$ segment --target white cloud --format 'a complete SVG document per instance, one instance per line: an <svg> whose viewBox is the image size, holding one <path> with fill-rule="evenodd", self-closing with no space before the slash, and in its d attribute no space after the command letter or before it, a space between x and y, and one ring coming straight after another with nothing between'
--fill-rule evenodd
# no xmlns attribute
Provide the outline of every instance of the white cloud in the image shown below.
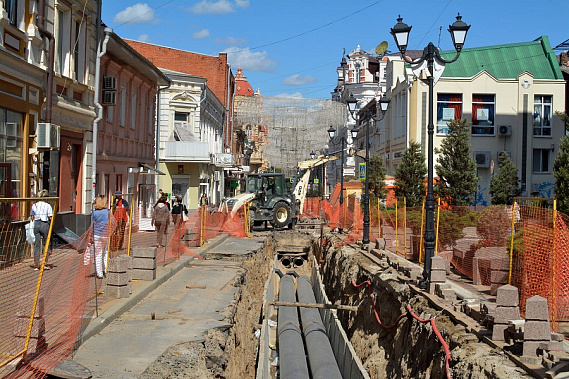
<svg viewBox="0 0 569 379"><path fill-rule="evenodd" d="M270 59L267 52L252 52L248 49L250 48L242 49L235 47L231 47L225 50L228 54L228 61L231 66L236 67L240 67L244 70L250 71L273 72L276 67L276 61Z"/></svg>
<svg viewBox="0 0 569 379"><path fill-rule="evenodd" d="M130 6L116 14L113 20L114 23L119 24L129 23L130 24L140 24L149 23L154 20L154 12L152 8L145 3L140 3Z"/></svg>
<svg viewBox="0 0 569 379"><path fill-rule="evenodd" d="M195 32L192 34L192 38L195 39L204 39L209 37L210 35L210 31L207 29L202 29L202 30Z"/></svg>
<svg viewBox="0 0 569 379"><path fill-rule="evenodd" d="M235 3L238 7L243 8L247 8L249 5L249 0L235 0Z"/></svg>
<svg viewBox="0 0 569 379"><path fill-rule="evenodd" d="M202 0L202 1L196 4L190 8L190 12L197 14L224 14L231 13L235 11L232 4L227 0L210 1L206 0Z"/></svg>
<svg viewBox="0 0 569 379"><path fill-rule="evenodd" d="M150 38L148 34L143 34L138 37L138 41L143 42L147 42L151 39Z"/></svg>
<svg viewBox="0 0 569 379"><path fill-rule="evenodd" d="M317 81L318 80L314 77L309 75L304 75L294 74L284 79L282 83L284 85L292 86L296 86L303 85L309 83L313 83Z"/></svg>
<svg viewBox="0 0 569 379"><path fill-rule="evenodd" d="M296 92L291 94L286 93L282 93L277 95L276 97L294 98L303 98L303 96L300 92Z"/></svg>
<svg viewBox="0 0 569 379"><path fill-rule="evenodd" d="M215 40L216 43L228 46L241 46L247 43L247 40L245 39L233 37L229 36L231 37L217 38Z"/></svg>

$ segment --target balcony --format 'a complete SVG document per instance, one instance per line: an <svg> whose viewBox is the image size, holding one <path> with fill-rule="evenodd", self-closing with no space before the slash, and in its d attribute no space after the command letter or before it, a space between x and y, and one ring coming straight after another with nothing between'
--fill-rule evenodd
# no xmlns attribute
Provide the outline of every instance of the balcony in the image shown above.
<svg viewBox="0 0 569 379"><path fill-rule="evenodd" d="M165 161L190 162L201 162L210 163L209 145L205 142L185 141L165 141L164 158Z"/></svg>

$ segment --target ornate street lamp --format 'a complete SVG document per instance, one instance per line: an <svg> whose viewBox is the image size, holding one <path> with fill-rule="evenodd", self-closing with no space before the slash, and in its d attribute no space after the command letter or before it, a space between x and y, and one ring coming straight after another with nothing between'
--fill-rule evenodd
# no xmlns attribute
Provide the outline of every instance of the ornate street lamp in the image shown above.
<svg viewBox="0 0 569 379"><path fill-rule="evenodd" d="M370 239L370 226L369 203L369 177L368 173L369 167L369 127L370 119L372 118L376 121L381 121L384 117L389 104L389 99L382 98L379 102L381 114L380 119L373 118L370 109L365 109L363 115L363 119L367 120L366 126L365 155L365 162L366 166L365 179L364 204L363 233L362 243L366 249L369 245ZM350 96L346 101L350 112L353 118L356 107L357 101L351 93ZM355 130L356 136L359 130Z"/></svg>
<svg viewBox="0 0 569 379"><path fill-rule="evenodd" d="M454 23L450 25L448 30L451 34L454 46L457 53L455 57L451 60L446 60L440 55L439 51L431 41L424 50L421 58L413 60L405 56L410 31L412 27L402 22L401 15L397 20L397 24L390 30L393 36L404 61L412 65L419 64L426 61L429 72L428 82L429 90L429 117L427 130L428 132L428 184L426 202L426 227L424 236L425 258L425 264L423 273L423 277L427 280L429 276L431 268L431 260L434 255L435 243L435 201L433 189L434 171L433 173L434 157L433 145L434 125L434 117L433 113L434 99L434 63L436 59L438 63L447 64L454 62L459 58L468 31L470 27L460 19L462 18L459 13Z"/></svg>

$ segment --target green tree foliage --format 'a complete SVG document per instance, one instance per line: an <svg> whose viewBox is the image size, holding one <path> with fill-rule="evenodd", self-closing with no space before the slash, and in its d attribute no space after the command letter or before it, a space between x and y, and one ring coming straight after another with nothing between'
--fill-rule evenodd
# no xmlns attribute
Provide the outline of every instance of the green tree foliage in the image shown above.
<svg viewBox="0 0 569 379"><path fill-rule="evenodd" d="M566 214L569 214L569 136L563 136L559 143L559 151L555 159L553 167L553 173L556 179L555 188L555 195L558 200L557 204L558 210Z"/></svg>
<svg viewBox="0 0 569 379"><path fill-rule="evenodd" d="M449 131L447 136L442 140L440 149L435 149L435 153L439 154L438 162L435 166L436 172L440 180L435 187L435 192L450 205L463 206L472 204L477 187L476 165L471 156L469 140L470 125L465 118L458 121L454 120L448 123Z"/></svg>
<svg viewBox="0 0 569 379"><path fill-rule="evenodd" d="M516 168L511 158L506 153L502 153L499 159L498 167L499 171L498 175L491 176L490 187L489 193L491 197L491 203L494 205L513 204L513 198L519 196L522 191L520 186Z"/></svg>
<svg viewBox="0 0 569 379"><path fill-rule="evenodd" d="M421 206L423 197L425 194L425 177L427 174L426 157L421 151L421 145L417 142L411 142L408 148L403 155L401 163L397 167L395 173L395 195L398 197L406 197L407 207Z"/></svg>
<svg viewBox="0 0 569 379"><path fill-rule="evenodd" d="M369 169L368 167L369 179L370 201L375 198L385 199L386 195L385 185L385 181L386 171L382 157L378 154L370 156Z"/></svg>

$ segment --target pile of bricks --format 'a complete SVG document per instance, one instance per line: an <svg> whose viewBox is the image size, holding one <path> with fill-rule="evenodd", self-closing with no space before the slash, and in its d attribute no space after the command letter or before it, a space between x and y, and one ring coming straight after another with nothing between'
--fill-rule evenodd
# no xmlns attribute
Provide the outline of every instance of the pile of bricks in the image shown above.
<svg viewBox="0 0 569 379"><path fill-rule="evenodd" d="M526 300L526 319L524 327L523 357L537 357L539 348L542 351L563 351L563 339L560 341L552 341L552 335L550 327L548 304L545 298L538 296L534 296Z"/></svg>
<svg viewBox="0 0 569 379"><path fill-rule="evenodd" d="M131 282L132 260L129 256L123 255L109 259L107 279L107 286L105 292L107 297L112 298L128 298L132 292Z"/></svg>
<svg viewBox="0 0 569 379"><path fill-rule="evenodd" d="M44 335L45 333L45 321L44 317L45 313L44 298L39 296L37 303L32 326L28 348L28 354L38 354L47 349L47 343ZM30 318L33 302L33 298L30 296L21 296L19 300L16 315L16 322L14 326L14 333L17 349L20 350L24 347L29 327ZM14 351L11 353L16 354L21 351Z"/></svg>
<svg viewBox="0 0 569 379"><path fill-rule="evenodd" d="M135 247L132 251L132 260L133 258L132 267L132 279L138 280L153 281L156 277L156 259L157 249L154 247Z"/></svg>
<svg viewBox="0 0 569 379"><path fill-rule="evenodd" d="M498 341L506 341L506 333L508 329L510 320L521 320L519 308L519 303L518 290L516 287L509 285L505 285L498 288L497 291L496 307L493 319L493 328L492 339Z"/></svg>
<svg viewBox="0 0 569 379"><path fill-rule="evenodd" d="M444 284L446 281L447 272L446 271L446 264L445 259L441 257L436 256L431 258L431 269L429 277L429 284L428 291L430 294L434 294L437 288L437 284Z"/></svg>
<svg viewBox="0 0 569 379"><path fill-rule="evenodd" d="M491 295L496 295L498 288L508 283L509 271L509 258L493 258L490 262L490 279Z"/></svg>

